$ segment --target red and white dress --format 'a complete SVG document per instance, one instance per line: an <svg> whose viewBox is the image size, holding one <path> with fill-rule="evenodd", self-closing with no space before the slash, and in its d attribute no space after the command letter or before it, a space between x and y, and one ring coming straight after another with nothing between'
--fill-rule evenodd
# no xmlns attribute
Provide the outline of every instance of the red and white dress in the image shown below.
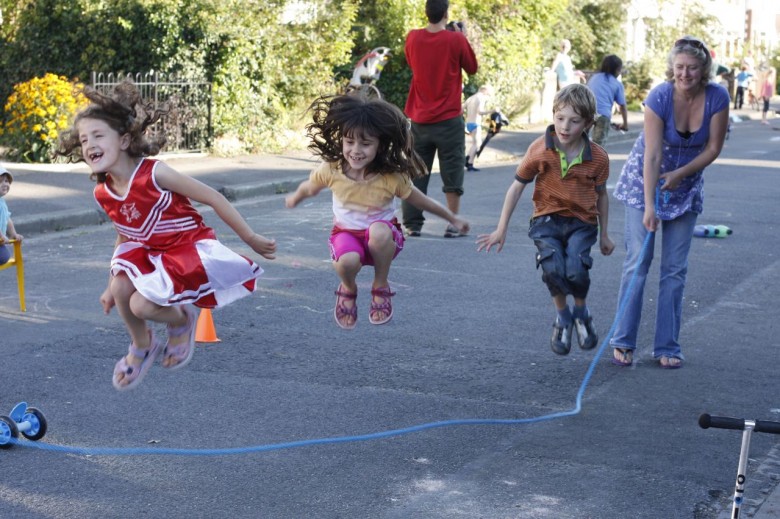
<svg viewBox="0 0 780 519"><path fill-rule="evenodd" d="M110 189L107 183L99 183L94 190L95 199L111 220L119 234L129 240L120 244L114 252L111 263L111 274L126 273L138 292L150 301L162 306L193 304L205 308L212 308L226 305L253 292L263 271L254 261L236 253L217 241L214 231L203 223L201 216L191 204L188 198L160 187L155 179L156 160L144 158L133 173L126 195L120 197Z"/></svg>

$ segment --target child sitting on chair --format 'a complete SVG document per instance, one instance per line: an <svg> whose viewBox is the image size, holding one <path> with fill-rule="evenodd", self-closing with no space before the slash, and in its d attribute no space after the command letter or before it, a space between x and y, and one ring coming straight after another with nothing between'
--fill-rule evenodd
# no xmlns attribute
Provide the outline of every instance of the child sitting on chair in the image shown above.
<svg viewBox="0 0 780 519"><path fill-rule="evenodd" d="M12 256L12 250L4 244L11 240L22 240L23 236L17 233L10 217L11 213L3 197L10 191L10 186L13 181L12 174L0 165L0 265L7 263Z"/></svg>

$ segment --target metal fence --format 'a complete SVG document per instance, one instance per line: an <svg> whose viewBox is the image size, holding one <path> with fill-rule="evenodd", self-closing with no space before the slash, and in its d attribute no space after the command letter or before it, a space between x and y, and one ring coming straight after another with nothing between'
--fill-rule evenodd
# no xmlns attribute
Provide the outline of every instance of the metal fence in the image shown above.
<svg viewBox="0 0 780 519"><path fill-rule="evenodd" d="M170 111L150 130L155 133L164 133L167 141L163 152L189 152L204 151L210 147L212 142L212 94L211 83L166 76L158 72L118 74L92 72L92 87L103 93L109 94L117 84L126 79L131 80L139 89L144 100L153 104L154 108L161 107Z"/></svg>

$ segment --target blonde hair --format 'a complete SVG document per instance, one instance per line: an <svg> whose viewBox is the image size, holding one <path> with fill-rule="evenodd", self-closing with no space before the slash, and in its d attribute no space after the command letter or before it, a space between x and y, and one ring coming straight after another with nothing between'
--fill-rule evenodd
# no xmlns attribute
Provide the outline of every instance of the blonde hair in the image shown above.
<svg viewBox="0 0 780 519"><path fill-rule="evenodd" d="M564 107L569 106L579 115L589 122L595 121L596 103L595 97L591 91L585 84L574 84L568 85L557 92L553 101L553 115Z"/></svg>
<svg viewBox="0 0 780 519"><path fill-rule="evenodd" d="M685 54L694 57L699 61L702 68L702 72L701 85L707 85L712 80L712 55L704 42L697 38L690 36L684 36L676 41L668 56L666 75L667 81L674 82L674 70L673 63L675 58L680 54Z"/></svg>

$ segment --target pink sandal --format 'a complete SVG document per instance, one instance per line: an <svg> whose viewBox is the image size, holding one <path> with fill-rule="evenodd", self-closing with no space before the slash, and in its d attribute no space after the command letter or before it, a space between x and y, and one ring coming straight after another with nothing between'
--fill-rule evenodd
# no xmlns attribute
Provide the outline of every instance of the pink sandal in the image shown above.
<svg viewBox="0 0 780 519"><path fill-rule="evenodd" d="M115 364L112 383L116 389L122 391L131 389L139 385L142 380L155 361L163 348L161 344L155 336L152 330L149 330L150 338L150 347L146 350L138 349L134 343L130 343L129 354L143 359L140 365L135 366L128 363L125 355ZM124 375L121 384L117 377L120 373Z"/></svg>
<svg viewBox="0 0 780 519"><path fill-rule="evenodd" d="M371 290L372 299L370 307L369 320L371 324L378 325L384 324L390 321L393 315L392 298L395 294L388 286L376 288ZM383 298L382 302L378 303L374 300L374 296L378 296ZM384 318L376 319L374 315L381 312L384 316Z"/></svg>
<svg viewBox="0 0 780 519"><path fill-rule="evenodd" d="M168 341L165 346L163 353L163 367L170 370L178 369L187 365L192 359L194 352L195 335L197 319L197 315L194 309L190 305L186 305L181 307L187 317L187 321L184 325L177 327L167 326L168 336ZM176 345L171 345L169 340L173 337L181 337L186 335L188 337L187 341ZM166 361L174 360L174 364L166 364Z"/></svg>
<svg viewBox="0 0 780 519"><path fill-rule="evenodd" d="M357 320L357 307L354 302L357 297L357 293L350 293L345 291L341 283L335 292L337 299L334 309L334 317L338 325L343 329L351 330L355 328ZM352 324L343 324L342 320L347 317L352 317ZM349 300L353 301L353 306L351 307L344 306L344 300Z"/></svg>

